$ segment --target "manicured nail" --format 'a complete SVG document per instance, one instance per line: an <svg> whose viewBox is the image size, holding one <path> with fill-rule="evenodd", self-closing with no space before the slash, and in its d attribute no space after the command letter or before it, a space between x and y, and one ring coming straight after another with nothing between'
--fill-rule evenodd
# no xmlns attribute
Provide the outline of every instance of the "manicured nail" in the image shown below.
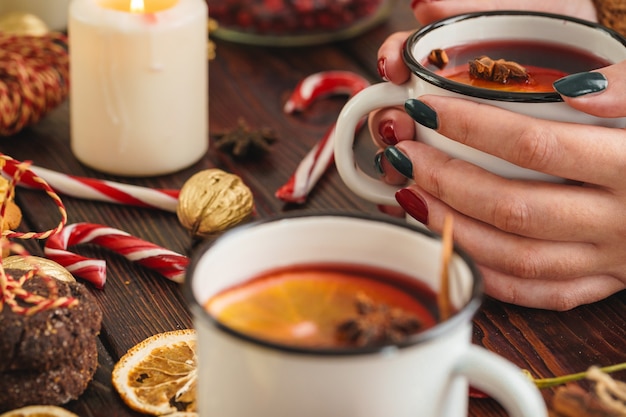
<svg viewBox="0 0 626 417"><path fill-rule="evenodd" d="M384 176L385 172L382 163L383 152L380 152L375 155L374 161L374 165L376 170L379 174L380 176Z"/></svg>
<svg viewBox="0 0 626 417"><path fill-rule="evenodd" d="M398 172L411 180L413 177L413 166L411 160L404 154L400 150L393 146L385 148L384 154L387 159Z"/></svg>
<svg viewBox="0 0 626 417"><path fill-rule="evenodd" d="M559 94L568 97L577 97L593 93L601 92L606 89L608 85L608 81L602 73L598 72L583 72L581 73L572 74L558 80L553 83L553 86Z"/></svg>
<svg viewBox="0 0 626 417"><path fill-rule="evenodd" d="M422 224L426 225L428 221L428 208L424 199L420 196L409 189L404 188L399 190L395 194L395 198L398 203L405 211L409 215Z"/></svg>
<svg viewBox="0 0 626 417"><path fill-rule="evenodd" d="M428 128L437 129L438 125L438 120L437 113L430 107L421 101L416 99L408 99L405 103L405 111L418 123Z"/></svg>
<svg viewBox="0 0 626 417"><path fill-rule="evenodd" d="M386 120L380 123L378 132L381 139L384 143L391 146L397 144L398 142L395 132L394 122L391 120Z"/></svg>
<svg viewBox="0 0 626 417"><path fill-rule="evenodd" d="M380 77L385 81L389 81L389 80L386 73L386 57L382 57L378 59L377 64L377 70L378 72Z"/></svg>

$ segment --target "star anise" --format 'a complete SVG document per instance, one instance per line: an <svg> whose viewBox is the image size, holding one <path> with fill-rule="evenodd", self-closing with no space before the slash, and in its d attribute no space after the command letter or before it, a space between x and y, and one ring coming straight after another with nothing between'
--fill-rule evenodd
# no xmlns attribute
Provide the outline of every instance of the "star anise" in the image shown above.
<svg viewBox="0 0 626 417"><path fill-rule="evenodd" d="M214 144L217 149L228 152L233 156L240 159L244 159L259 156L270 150L270 145L274 143L277 139L275 133L269 128L265 127L258 129L251 129L243 118L239 118L236 129L220 133L214 135L215 139Z"/></svg>
<svg viewBox="0 0 626 417"><path fill-rule="evenodd" d="M494 60L487 56L481 56L474 59L469 62L469 69L471 77L479 78L505 84L512 79L520 81L526 81L529 77L528 73L523 66L513 61L507 61L503 59Z"/></svg>
<svg viewBox="0 0 626 417"><path fill-rule="evenodd" d="M358 293L355 300L355 306L357 315L344 321L337 326L337 334L340 341L356 346L369 346L400 342L419 331L423 325L417 316L402 309L391 307L383 303L376 303L369 297L362 293Z"/></svg>

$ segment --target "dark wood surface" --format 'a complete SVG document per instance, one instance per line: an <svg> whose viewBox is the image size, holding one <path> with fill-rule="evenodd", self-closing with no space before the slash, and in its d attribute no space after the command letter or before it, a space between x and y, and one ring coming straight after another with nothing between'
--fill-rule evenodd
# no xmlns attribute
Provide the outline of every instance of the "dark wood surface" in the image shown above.
<svg viewBox="0 0 626 417"><path fill-rule="evenodd" d="M262 48L217 41L217 58L210 62L210 129L212 133L232 129L241 116L253 127L268 126L275 130L279 138L268 155L256 161L238 161L212 147L200 162L176 174L150 178L122 178L104 175L79 164L70 151L68 103L54 110L39 123L14 136L0 139L0 151L20 160L31 160L37 165L65 173L158 188L179 188L194 172L214 167L239 175L253 191L256 205L255 217L260 218L288 211L308 211L337 209L348 212L378 213L377 207L353 195L343 184L333 166L326 172L304 205L286 205L274 196L275 190L287 180L301 159L335 121L346 98L336 97L317 102L306 112L296 115L286 115L281 108L298 81L315 72L340 69L357 72L374 82L379 81L376 71L376 50L381 43L392 31L416 28L414 18L406 5L397 8L389 22L353 40L329 45L298 48ZM474 342L501 355L537 376L549 377L587 370L590 365L606 365L626 361L626 293L622 292L604 301L565 312L556 312L526 309L487 299L475 318ZM104 313L99 349L100 364L94 379L80 399L67 404L67 408L82 416L127 416L138 415L123 404L112 387L110 380L113 365L131 346L156 333L193 326L179 287L154 272L132 263L102 248L84 245L74 249L81 254L107 260L107 286L102 290L92 289ZM79 222L97 223L114 227L182 254L193 255L194 244L173 213L63 197L70 223ZM16 200L24 212L24 219L20 230L45 230L55 226L59 217L54 207L41 192L19 189ZM492 399L471 399L469 416L501 416L507 414ZM541 391L549 404L552 398L553 388ZM42 254L40 247L30 244L29 249L36 254ZM626 374L617 374L623 380Z"/></svg>

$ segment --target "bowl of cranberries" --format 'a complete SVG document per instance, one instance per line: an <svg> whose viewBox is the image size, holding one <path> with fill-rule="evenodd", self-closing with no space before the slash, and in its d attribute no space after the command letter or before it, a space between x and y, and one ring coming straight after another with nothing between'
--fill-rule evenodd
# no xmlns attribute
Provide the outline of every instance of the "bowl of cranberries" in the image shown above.
<svg viewBox="0 0 626 417"><path fill-rule="evenodd" d="M395 0L228 0L207 0L210 17L218 22L218 27L211 35L218 38L236 42L272 46L290 46L320 44L345 39L356 36L383 22L389 15Z"/></svg>

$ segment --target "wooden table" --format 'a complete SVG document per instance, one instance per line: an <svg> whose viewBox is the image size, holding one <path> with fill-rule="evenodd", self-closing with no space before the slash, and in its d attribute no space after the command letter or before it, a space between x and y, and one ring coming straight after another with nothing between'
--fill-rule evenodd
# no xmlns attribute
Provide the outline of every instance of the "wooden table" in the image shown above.
<svg viewBox="0 0 626 417"><path fill-rule="evenodd" d="M217 58L210 63L210 129L213 133L233 128L241 116L253 127L271 126L279 138L268 155L260 160L241 162L213 148L197 164L173 175L136 179L107 176L81 165L70 152L68 104L64 104L49 114L44 120L12 137L0 139L0 150L16 159L33 161L36 165L62 172L157 188L179 188L194 172L214 167L239 175L254 192L257 219L293 210L304 212L331 209L353 212L378 213L377 207L352 194L344 185L333 166L327 171L304 205L286 205L274 196L275 190L287 180L303 156L319 141L336 118L346 99L338 97L317 102L306 112L296 115L286 115L281 108L289 94L301 79L317 71L342 69L356 72L375 82L379 81L376 71L376 50L384 38L396 30L415 28L415 22L407 6L399 6L389 22L356 39L331 45L290 49L253 47L217 41ZM626 361L626 293L622 292L601 302L562 313L527 309L487 299L475 319L474 342L501 355L537 376L548 377L586 370L591 365L606 365ZM99 346L99 366L94 379L80 399L67 404L67 408L82 416L125 416L138 415L123 404L112 387L110 380L113 365L130 347L155 333L191 327L192 321L179 287L153 272L99 247L85 245L74 249L84 255L107 260L108 276L105 290L92 289L104 313L104 317ZM63 197L70 223L81 222L97 223L114 227L182 254L193 254L193 242L173 213ZM17 201L24 212L24 219L20 230L44 230L54 227L58 221L57 210L41 192L18 189ZM470 416L501 416L507 413L492 399L471 399ZM549 403L554 391L547 389L542 392ZM39 246L31 245L34 254L41 254Z"/></svg>

